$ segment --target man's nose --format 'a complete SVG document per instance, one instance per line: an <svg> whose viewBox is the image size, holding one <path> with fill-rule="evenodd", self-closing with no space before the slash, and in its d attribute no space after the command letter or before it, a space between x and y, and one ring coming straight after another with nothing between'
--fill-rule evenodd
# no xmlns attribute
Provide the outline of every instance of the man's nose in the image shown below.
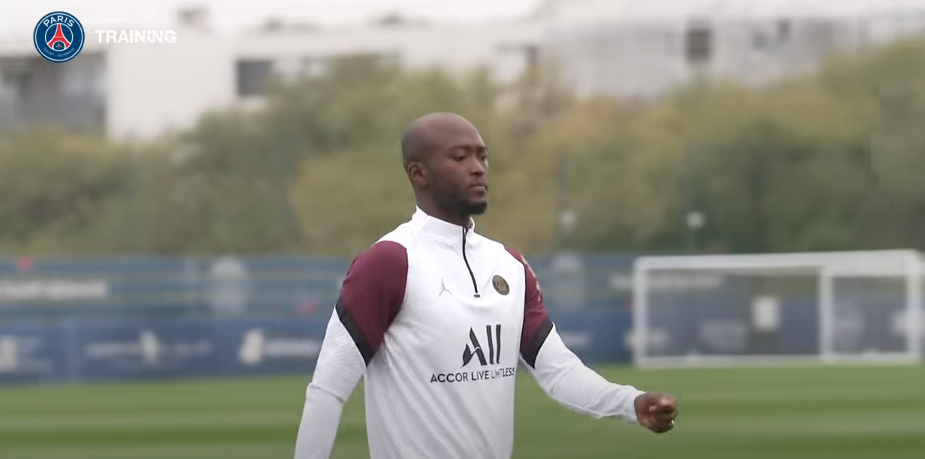
<svg viewBox="0 0 925 459"><path fill-rule="evenodd" d="M470 173L474 175L480 176L485 174L488 171L485 163L477 158L473 158L470 162Z"/></svg>

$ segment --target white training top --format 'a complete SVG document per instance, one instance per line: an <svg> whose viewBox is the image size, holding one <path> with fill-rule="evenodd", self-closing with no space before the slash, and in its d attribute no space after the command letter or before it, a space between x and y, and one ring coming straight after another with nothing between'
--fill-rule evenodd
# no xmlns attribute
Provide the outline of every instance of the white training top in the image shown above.
<svg viewBox="0 0 925 459"><path fill-rule="evenodd" d="M598 418L615 418L636 423L634 399L643 392L632 387L612 384L587 367L564 345L546 311L537 279L522 255L474 232L474 223L467 229L429 216L418 209L409 222L402 224L353 261L349 269L335 311L330 319L312 380L308 387L295 453L296 459L328 459L335 439L344 403L364 376L367 428L371 459L509 459L513 451L515 376L521 363L549 396L570 409Z"/></svg>

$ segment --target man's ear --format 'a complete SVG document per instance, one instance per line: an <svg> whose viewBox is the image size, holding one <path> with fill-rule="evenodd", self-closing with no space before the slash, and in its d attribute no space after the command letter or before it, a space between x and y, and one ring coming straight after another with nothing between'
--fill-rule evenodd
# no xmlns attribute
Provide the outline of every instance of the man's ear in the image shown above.
<svg viewBox="0 0 925 459"><path fill-rule="evenodd" d="M420 188L426 187L429 182L429 177L425 167L424 167L422 163L416 162L410 162L406 170L410 180L412 183Z"/></svg>

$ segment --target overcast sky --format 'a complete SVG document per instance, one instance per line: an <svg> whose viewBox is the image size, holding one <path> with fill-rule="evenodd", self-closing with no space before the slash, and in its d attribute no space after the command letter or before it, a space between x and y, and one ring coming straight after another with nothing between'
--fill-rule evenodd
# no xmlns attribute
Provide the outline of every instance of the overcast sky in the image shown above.
<svg viewBox="0 0 925 459"><path fill-rule="evenodd" d="M358 23L396 8L413 16L442 21L458 20L468 22L522 15L530 10L537 0L184 0L0 0L0 37L31 32L42 15L55 11L66 11L76 16L87 29L127 27L171 27L175 22L175 12L180 6L194 4L207 6L211 12L211 21L214 26L226 31L250 27L262 23L268 17L287 17L296 22L313 22L329 24Z"/></svg>

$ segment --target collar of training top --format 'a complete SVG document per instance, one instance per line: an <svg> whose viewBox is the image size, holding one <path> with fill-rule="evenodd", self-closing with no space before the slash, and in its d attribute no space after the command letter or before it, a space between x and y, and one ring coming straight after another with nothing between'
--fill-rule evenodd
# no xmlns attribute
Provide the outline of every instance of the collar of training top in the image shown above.
<svg viewBox="0 0 925 459"><path fill-rule="evenodd" d="M432 217L416 206L416 210L411 220L415 222L419 230L441 239L452 241L461 241L463 234L463 227ZM470 218L470 223L468 236L472 236L475 232L475 221Z"/></svg>

